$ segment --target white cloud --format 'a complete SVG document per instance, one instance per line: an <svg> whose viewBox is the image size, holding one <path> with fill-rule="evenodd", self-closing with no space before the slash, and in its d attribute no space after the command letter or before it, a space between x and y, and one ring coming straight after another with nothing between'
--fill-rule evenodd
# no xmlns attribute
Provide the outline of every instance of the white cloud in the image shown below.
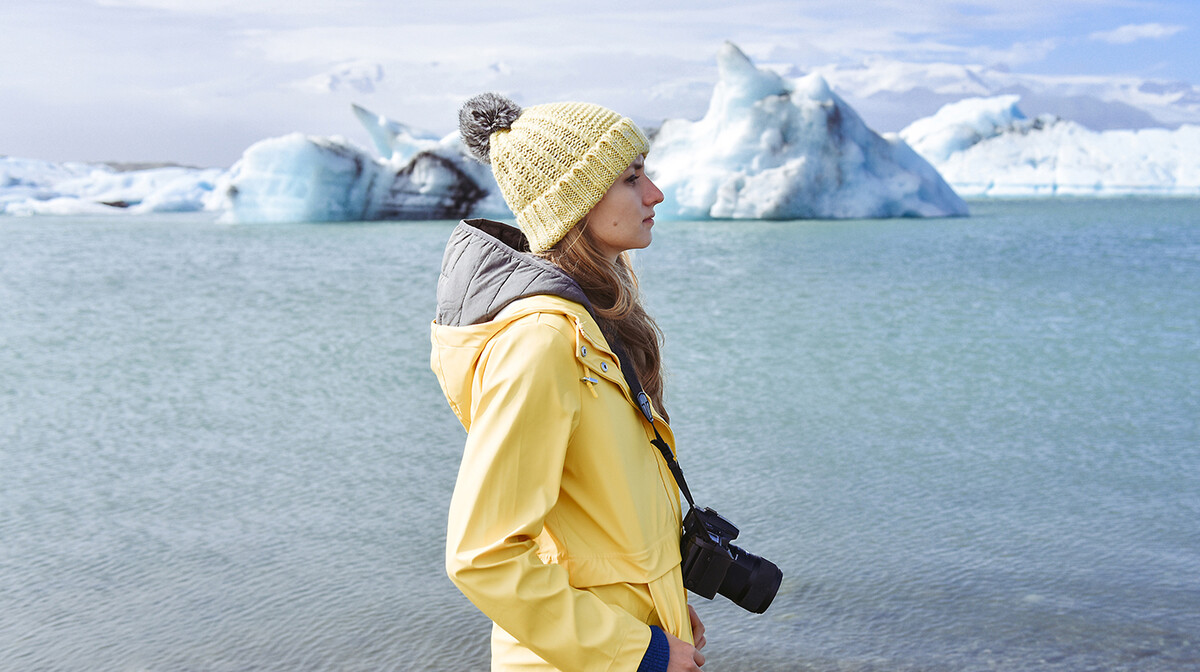
<svg viewBox="0 0 1200 672"><path fill-rule="evenodd" d="M1092 33L1089 37L1094 40L1105 42L1111 44L1129 44L1142 39L1164 39L1185 30L1185 26L1175 25L1166 25L1158 23L1125 25L1110 31L1100 31Z"/></svg>
<svg viewBox="0 0 1200 672"><path fill-rule="evenodd" d="M999 50L984 48L974 49L966 51L970 59L988 65L1010 67L1043 61L1058 45L1058 41L1054 39L1046 39L1041 41L1015 43L1009 49Z"/></svg>
<svg viewBox="0 0 1200 672"><path fill-rule="evenodd" d="M358 0L342 0L336 6L315 0L101 0L92 0L96 6L113 9L143 9L188 15L207 15L225 17L233 15L253 15L286 17L307 16L318 16L331 17L342 16L372 4Z"/></svg>

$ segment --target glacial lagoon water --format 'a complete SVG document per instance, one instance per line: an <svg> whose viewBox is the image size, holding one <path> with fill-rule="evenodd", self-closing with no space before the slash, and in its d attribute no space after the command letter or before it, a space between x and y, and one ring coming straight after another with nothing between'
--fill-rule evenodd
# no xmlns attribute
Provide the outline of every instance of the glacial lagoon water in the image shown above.
<svg viewBox="0 0 1200 672"><path fill-rule="evenodd" d="M769 612L750 616L722 598L696 605L708 626L708 670L1200 670L1200 202L1188 198L973 202L971 218L938 220L659 223L654 245L637 257L648 302L667 336L668 398L685 470L696 495L742 527L741 545L780 564L786 578ZM486 670L488 622L448 583L441 566L444 520L463 436L428 368L428 326L441 250L453 222L224 227L206 216L0 219L0 671Z"/></svg>

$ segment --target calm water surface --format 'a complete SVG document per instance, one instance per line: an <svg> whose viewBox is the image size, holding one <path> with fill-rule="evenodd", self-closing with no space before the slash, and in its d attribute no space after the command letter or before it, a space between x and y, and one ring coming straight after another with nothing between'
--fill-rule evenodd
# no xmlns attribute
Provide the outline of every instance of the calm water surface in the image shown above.
<svg viewBox="0 0 1200 672"><path fill-rule="evenodd" d="M708 670L1200 670L1200 203L1192 199L975 203L969 220L659 223L654 246L637 257L648 302L667 336L668 401L692 490L742 527L741 545L780 564L786 581L767 615L751 616L722 599L697 605L709 628ZM222 227L196 215L167 217L0 219L0 670L486 670L488 624L443 576L444 516L464 435L428 370L428 329L442 248L453 222Z"/></svg>

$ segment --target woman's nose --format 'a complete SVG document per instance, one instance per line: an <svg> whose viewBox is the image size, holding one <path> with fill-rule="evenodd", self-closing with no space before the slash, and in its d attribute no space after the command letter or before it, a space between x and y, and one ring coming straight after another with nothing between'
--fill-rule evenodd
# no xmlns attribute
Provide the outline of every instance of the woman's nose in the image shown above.
<svg viewBox="0 0 1200 672"><path fill-rule="evenodd" d="M647 192L644 197L646 204L653 205L663 202L664 198L664 195L658 187L647 177L646 182L648 186Z"/></svg>

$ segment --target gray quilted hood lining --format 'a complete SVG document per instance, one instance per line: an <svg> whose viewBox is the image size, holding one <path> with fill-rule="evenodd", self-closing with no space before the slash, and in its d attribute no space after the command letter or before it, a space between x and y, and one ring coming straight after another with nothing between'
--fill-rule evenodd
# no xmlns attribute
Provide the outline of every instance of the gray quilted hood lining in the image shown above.
<svg viewBox="0 0 1200 672"><path fill-rule="evenodd" d="M511 302L529 296L549 294L579 303L590 310L590 303L577 283L558 267L529 253L527 240L520 230L510 225L486 219L462 220L453 231L446 246L437 287L437 323L446 326L465 326L487 322Z"/></svg>

